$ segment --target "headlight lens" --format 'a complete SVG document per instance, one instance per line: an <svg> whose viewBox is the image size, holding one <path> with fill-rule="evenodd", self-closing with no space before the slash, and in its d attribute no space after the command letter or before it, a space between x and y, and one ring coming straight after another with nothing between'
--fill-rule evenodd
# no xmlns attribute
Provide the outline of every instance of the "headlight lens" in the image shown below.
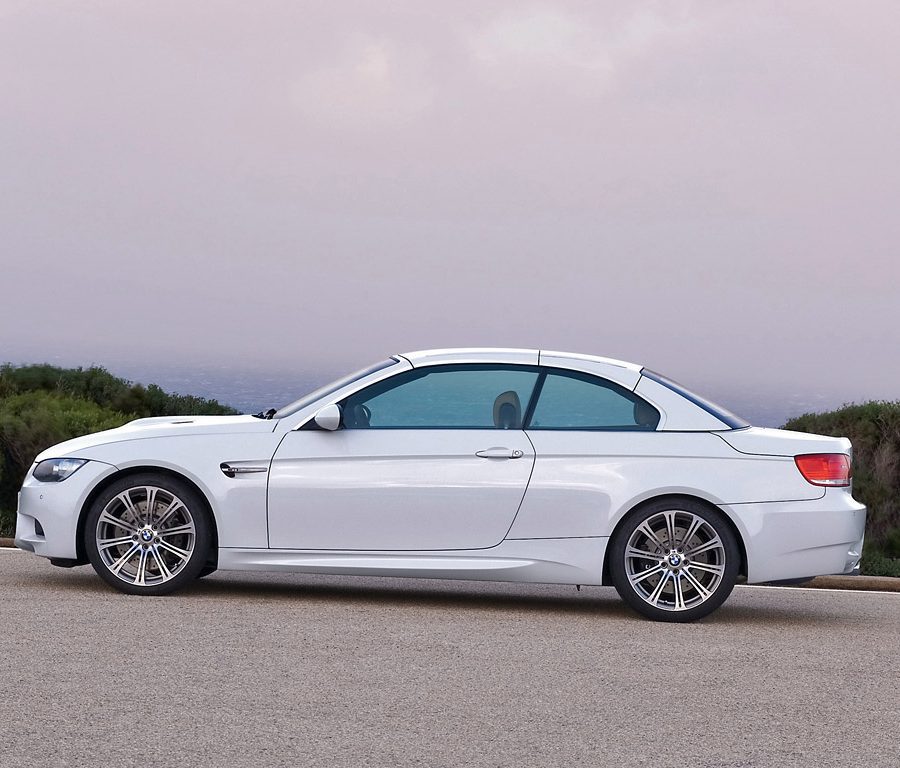
<svg viewBox="0 0 900 768"><path fill-rule="evenodd" d="M87 463L87 460L70 458L63 458L61 459L48 459L40 462L33 470L33 476L38 480L42 482L60 482L68 478L82 466Z"/></svg>

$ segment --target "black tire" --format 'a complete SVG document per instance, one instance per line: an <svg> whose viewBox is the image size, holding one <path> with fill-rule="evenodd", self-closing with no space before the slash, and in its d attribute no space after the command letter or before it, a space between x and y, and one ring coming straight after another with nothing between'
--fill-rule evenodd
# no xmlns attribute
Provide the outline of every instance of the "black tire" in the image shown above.
<svg viewBox="0 0 900 768"><path fill-rule="evenodd" d="M147 472L127 476L112 483L94 500L87 515L84 531L85 550L92 565L99 576L111 586L127 594L164 595L177 591L196 579L208 565L212 539L207 507L204 500L192 486L168 475Z"/></svg>
<svg viewBox="0 0 900 768"><path fill-rule="evenodd" d="M740 550L730 524L723 513L705 504L687 499L661 499L638 507L626 516L611 538L607 554L611 579L622 599L641 615L657 621L688 622L704 617L719 607L729 596L736 582L740 565ZM647 551L647 558L637 554Z"/></svg>

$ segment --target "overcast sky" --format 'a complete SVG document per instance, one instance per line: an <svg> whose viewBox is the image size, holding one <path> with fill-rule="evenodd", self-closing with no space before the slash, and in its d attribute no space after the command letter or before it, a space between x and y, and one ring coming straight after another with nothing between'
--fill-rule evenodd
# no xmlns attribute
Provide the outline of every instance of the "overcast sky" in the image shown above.
<svg viewBox="0 0 900 768"><path fill-rule="evenodd" d="M523 346L576 350L645 363L699 388L814 389L839 399L900 398L900 5L896 2L489 2L172 2L0 0L0 359L117 365L131 363L340 372L402 350L446 346Z"/></svg>

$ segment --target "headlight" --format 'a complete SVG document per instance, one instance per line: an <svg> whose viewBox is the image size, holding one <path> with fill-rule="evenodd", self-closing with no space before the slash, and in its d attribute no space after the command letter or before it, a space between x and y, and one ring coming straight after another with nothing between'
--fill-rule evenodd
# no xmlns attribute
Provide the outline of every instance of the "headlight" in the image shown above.
<svg viewBox="0 0 900 768"><path fill-rule="evenodd" d="M44 482L60 482L68 478L82 466L87 463L88 460L68 458L60 459L48 459L40 462L33 470L33 476L38 480Z"/></svg>

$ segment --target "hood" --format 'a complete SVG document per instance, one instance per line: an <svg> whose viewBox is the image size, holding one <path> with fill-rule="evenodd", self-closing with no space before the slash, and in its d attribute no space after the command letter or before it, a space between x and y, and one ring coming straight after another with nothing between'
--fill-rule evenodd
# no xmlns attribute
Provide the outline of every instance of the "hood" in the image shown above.
<svg viewBox="0 0 900 768"><path fill-rule="evenodd" d="M274 431L277 421L261 419L248 415L236 416L172 416L137 419L117 428L94 433L76 438L53 446L43 451L34 460L39 461L49 458L78 457L79 452L101 445L138 439L204 434L264 433Z"/></svg>
<svg viewBox="0 0 900 768"><path fill-rule="evenodd" d="M714 433L736 450L745 454L793 457L800 454L823 453L842 453L852 456L852 448L849 439L832 437L770 428L750 427L744 429Z"/></svg>

